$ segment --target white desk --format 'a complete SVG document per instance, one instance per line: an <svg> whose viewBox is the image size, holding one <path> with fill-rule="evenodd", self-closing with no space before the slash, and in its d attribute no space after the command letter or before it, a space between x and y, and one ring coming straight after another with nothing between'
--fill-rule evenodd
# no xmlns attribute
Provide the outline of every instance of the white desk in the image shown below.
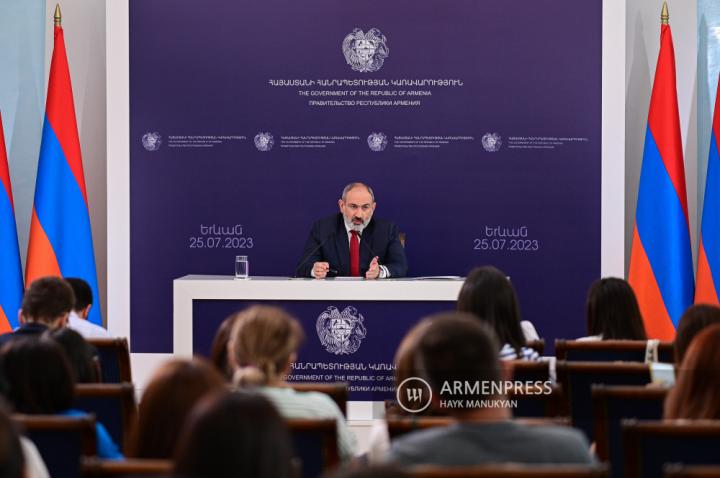
<svg viewBox="0 0 720 478"><path fill-rule="evenodd" d="M367 281L363 280L338 280L292 279L281 277L252 277L246 280L237 280L230 276L187 275L173 281L173 347L174 355L189 357L193 355L193 300L344 300L369 301L455 301L462 285L462 280L428 279L423 280L409 279L398 279Z"/></svg>

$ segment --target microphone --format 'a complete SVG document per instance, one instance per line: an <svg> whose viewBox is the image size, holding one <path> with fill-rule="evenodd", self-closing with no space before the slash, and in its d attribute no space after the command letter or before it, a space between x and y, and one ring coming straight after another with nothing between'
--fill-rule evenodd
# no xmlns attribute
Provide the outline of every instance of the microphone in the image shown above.
<svg viewBox="0 0 720 478"><path fill-rule="evenodd" d="M333 234L328 235L302 259L298 265L295 270L295 277L299 277L298 273L302 266L303 267L310 257L314 255L322 246L332 238L336 237L336 233L331 233ZM328 271L328 277L333 277L338 275L338 271L334 269L330 268ZM335 275L331 275L332 272Z"/></svg>
<svg viewBox="0 0 720 478"><path fill-rule="evenodd" d="M365 246L370 253L370 262L372 262L373 258L378 257L375 253L372 247L368 244L366 240L362 240L362 234L360 234L360 244ZM369 267L369 263L368 263L368 269Z"/></svg>

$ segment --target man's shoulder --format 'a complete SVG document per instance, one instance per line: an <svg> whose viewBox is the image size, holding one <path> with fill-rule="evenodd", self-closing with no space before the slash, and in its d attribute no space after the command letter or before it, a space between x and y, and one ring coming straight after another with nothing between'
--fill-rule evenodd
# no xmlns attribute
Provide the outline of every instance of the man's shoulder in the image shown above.
<svg viewBox="0 0 720 478"><path fill-rule="evenodd" d="M337 227L340 223L340 213L335 213L335 214L321 218L315 221L313 225L313 229L333 229Z"/></svg>

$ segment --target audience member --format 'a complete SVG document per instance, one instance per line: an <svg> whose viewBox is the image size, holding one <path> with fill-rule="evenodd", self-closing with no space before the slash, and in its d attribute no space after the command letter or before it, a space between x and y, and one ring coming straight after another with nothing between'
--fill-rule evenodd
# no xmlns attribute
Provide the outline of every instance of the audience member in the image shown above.
<svg viewBox="0 0 720 478"><path fill-rule="evenodd" d="M95 383L99 382L99 363L97 359L97 350L91 345L76 331L66 327L45 332L61 346L67 357L76 383Z"/></svg>
<svg viewBox="0 0 720 478"><path fill-rule="evenodd" d="M138 422L134 431L130 453L134 457L143 458L170 459L174 454L178 438L182 432L192 408L204 397L213 392L226 389L226 384L221 375L205 359L195 358L191 360L173 360L166 363L157 370L151 379L142 397L139 407Z"/></svg>
<svg viewBox="0 0 720 478"><path fill-rule="evenodd" d="M510 365L499 360L499 346L491 328L468 314L448 313L435 316L427 327L423 329L417 345L417 370L432 390L431 406L453 416L457 421L455 425L413 432L394 441L388 458L390 462L400 465L433 464L447 466L466 466L488 463L516 462L521 463L592 463L593 459L588 450L589 446L581 432L572 428L543 426L528 426L512 421L510 409L502 405L502 395L495 392L510 376ZM457 408L442 408L445 400L457 400L462 405ZM455 385L457 380L461 385L458 390Z"/></svg>
<svg viewBox="0 0 720 478"><path fill-rule="evenodd" d="M500 358L507 360L519 359L530 360L539 360L539 354L534 350L527 347L527 340L534 340L538 338L537 333L531 323L527 321L521 321L519 306L514 288L505 274L501 271L491 266L484 266L473 269L466 278L458 297L457 304L457 311L471 313L490 325L503 345L500 351Z"/></svg>
<svg viewBox="0 0 720 478"><path fill-rule="evenodd" d="M697 334L710 325L720 324L720 308L714 305L704 304L697 304L688 308L681 317L678 326L674 344L675 354L675 362L678 367L681 364L684 358L686 351Z"/></svg>
<svg viewBox="0 0 720 478"><path fill-rule="evenodd" d="M587 336L577 340L647 340L646 333L636 297L629 283L622 279L612 277L599 279L592 284L589 290L586 306L587 316Z"/></svg>
<svg viewBox="0 0 720 478"><path fill-rule="evenodd" d="M6 412L3 407L0 407L0 477L5 478L26 478L26 474L25 457L21 442L15 426Z"/></svg>
<svg viewBox="0 0 720 478"><path fill-rule="evenodd" d="M72 289L68 283L59 277L44 277L34 281L25 292L21 307L19 319L21 326L13 332L0 336L0 346L18 337L34 336L39 335L49 329L65 327L74 302L74 297Z"/></svg>
<svg viewBox="0 0 720 478"><path fill-rule="evenodd" d="M679 368L676 384L670 391L666 400L664 417L670 419L707 419L716 420L720 419L720 346L720 325L716 324L708 327L701 331L692 341Z"/></svg>
<svg viewBox="0 0 720 478"><path fill-rule="evenodd" d="M8 383L8 397L16 412L28 414L55 414L67 416L82 416L86 413L72 408L75 384L69 362L60 346L54 341L46 337L13 340L0 350L2 371ZM98 454L101 458L123 458L102 423L96 423Z"/></svg>
<svg viewBox="0 0 720 478"><path fill-rule="evenodd" d="M273 478L291 478L296 476L292 465L293 455L291 438L284 421L270 402L261 395L235 392L218 392L201 401L192 411L178 444L175 460L175 475L184 478L223 478L231 476Z"/></svg>
<svg viewBox="0 0 720 478"><path fill-rule="evenodd" d="M228 360L228 343L236 315L232 315L223 321L217 331L213 340L210 357L217 370L224 375L227 381L232 381L233 369Z"/></svg>
<svg viewBox="0 0 720 478"><path fill-rule="evenodd" d="M345 422L343 414L333 400L325 394L314 392L297 392L288 386L284 379L289 373L303 335L301 327L297 321L279 308L267 306L254 306L237 313L229 344L229 356L234 369L234 383L239 387L257 386L262 394L269 398L282 414L288 418L336 418L338 426L338 447L342 461L347 461L354 455L355 441Z"/></svg>
<svg viewBox="0 0 720 478"><path fill-rule="evenodd" d="M93 306L93 295L91 287L85 280L78 278L69 278L64 279L69 283L73 290L75 296L75 300L73 308L69 316L68 327L77 331L85 338L102 338L111 337L111 334L104 328L89 321L88 319L91 307Z"/></svg>
<svg viewBox="0 0 720 478"><path fill-rule="evenodd" d="M415 369L417 344L425 329L429 324L433 317L422 319L409 330L400 343L396 352L394 360L395 368L395 386L399 387L404 381L412 377L417 377L420 373ZM384 461L390 446L390 438L386 420L373 420L368 439L368 449L365 457L369 463L379 463ZM403 408L396 403L391 403L386 406L386 415L394 417L409 414ZM433 408L427 408L418 414L422 415L433 415Z"/></svg>

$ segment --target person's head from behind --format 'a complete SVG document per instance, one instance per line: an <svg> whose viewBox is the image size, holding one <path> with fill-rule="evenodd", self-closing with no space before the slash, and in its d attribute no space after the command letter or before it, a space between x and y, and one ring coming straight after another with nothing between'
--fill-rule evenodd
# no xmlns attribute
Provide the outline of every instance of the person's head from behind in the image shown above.
<svg viewBox="0 0 720 478"><path fill-rule="evenodd" d="M229 476L283 478L295 476L292 464L293 455L290 435L284 420L270 402L261 395L241 392L220 392L207 397L194 408L180 438L175 455L175 475L187 478L223 478Z"/></svg>
<svg viewBox="0 0 720 478"><path fill-rule="evenodd" d="M688 349L680 366L676 383L668 395L665 405L665 418L676 419L682 418L691 419L720 419L720 354L720 325L712 325L701 331L693 340Z"/></svg>
<svg viewBox="0 0 720 478"><path fill-rule="evenodd" d="M73 290L75 298L73 309L80 318L87 319L91 308L93 304L93 295L91 287L85 280L78 278L73 278L69 277L64 279L69 283Z"/></svg>
<svg viewBox="0 0 720 478"><path fill-rule="evenodd" d="M4 404L0 404L0 477L5 478L21 478L25 476L24 469L25 461L23 452L20 441L18 432L5 408Z"/></svg>
<svg viewBox="0 0 720 478"><path fill-rule="evenodd" d="M178 438L193 407L207 395L225 389L224 378L204 359L195 358L191 360L172 360L161 366L152 377L140 401L138 419L133 435L131 455L141 458L169 459L173 456Z"/></svg>
<svg viewBox="0 0 720 478"><path fill-rule="evenodd" d="M75 299L71 286L61 278L55 277L44 277L33 281L25 292L22 303L20 314L20 320L21 324L32 323L40 323L52 328L64 327L67 323L68 316L73 307Z"/></svg>
<svg viewBox="0 0 720 478"><path fill-rule="evenodd" d="M716 324L720 324L720 307L707 304L697 304L688 308L681 317L678 326L674 344L675 352L675 362L678 366L681 364L687 351L695 336L707 327Z"/></svg>
<svg viewBox="0 0 720 478"><path fill-rule="evenodd" d="M236 314L229 344L229 358L234 370L233 381L239 386L276 385L282 382L283 375L285 375L296 358L296 354L304 335L301 327L297 320L278 307L266 306L253 306Z"/></svg>
<svg viewBox="0 0 720 478"><path fill-rule="evenodd" d="M98 363L95 356L93 347L76 331L67 327L46 331L50 338L57 342L62 348L66 355L70 364L76 383L95 383L99 381L99 370Z"/></svg>
<svg viewBox="0 0 720 478"><path fill-rule="evenodd" d="M2 372L8 384L8 398L17 413L34 414L55 414L70 408L73 401L75 383L69 362L62 348L53 339L44 336L38 337L19 338L8 343L0 350Z"/></svg>
<svg viewBox="0 0 720 478"><path fill-rule="evenodd" d="M637 300L633 290L626 280L611 277L597 280L590 287L586 304L587 316L587 333L592 336L601 335L604 340L643 340L647 338Z"/></svg>
<svg viewBox="0 0 720 478"><path fill-rule="evenodd" d="M417 350L415 355L416 367L420 377L426 380L433 392L433 406L438 409L440 400L460 400L464 403L469 400L482 400L492 398L492 384L504 380L509 372L508 365L499 359L499 345L493 330L470 314L454 312L431 316L428 325L422 329L417 344ZM447 412L460 417L469 413L475 413L478 409L448 409ZM480 388L474 391L464 388L465 383L471 386L476 383L480 384ZM459 391L454 386L458 383L463 385ZM484 394L482 390L487 390L491 394ZM482 389L483 384L489 388Z"/></svg>
<svg viewBox="0 0 720 478"><path fill-rule="evenodd" d="M233 373L233 369L229 361L228 350L228 346L232 330L237 314L233 314L222 322L215 335L211 348L211 360L217 369L228 381L232 380Z"/></svg>
<svg viewBox="0 0 720 478"><path fill-rule="evenodd" d="M501 344L508 344L518 351L527 344L522 331L519 307L515 290L505 274L493 266L484 266L473 269L468 275L460 291L457 302L457 310L472 314L489 324L494 330Z"/></svg>

